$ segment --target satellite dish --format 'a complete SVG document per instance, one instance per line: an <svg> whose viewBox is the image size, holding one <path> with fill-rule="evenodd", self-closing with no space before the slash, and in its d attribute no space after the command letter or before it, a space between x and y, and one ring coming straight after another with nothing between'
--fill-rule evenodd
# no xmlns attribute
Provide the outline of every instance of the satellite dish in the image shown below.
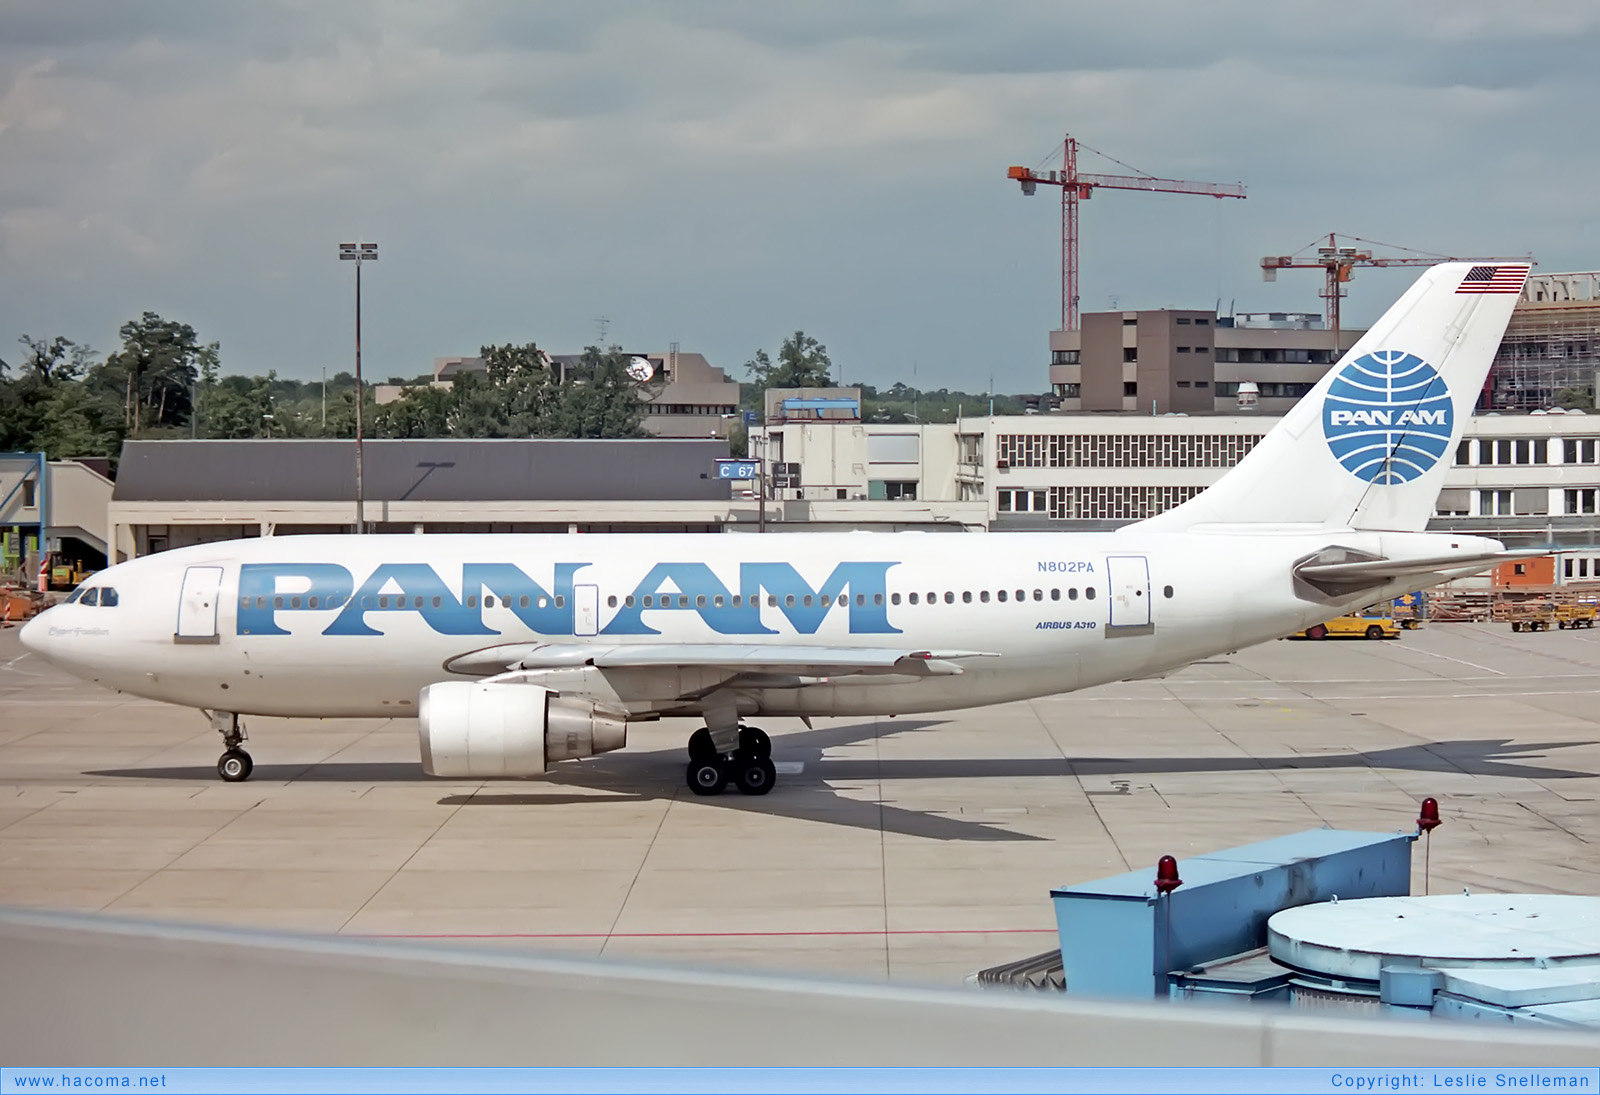
<svg viewBox="0 0 1600 1095"><path fill-rule="evenodd" d="M642 356L634 355L625 369L627 374L637 382L642 383L649 381L654 375L655 367L648 359Z"/></svg>

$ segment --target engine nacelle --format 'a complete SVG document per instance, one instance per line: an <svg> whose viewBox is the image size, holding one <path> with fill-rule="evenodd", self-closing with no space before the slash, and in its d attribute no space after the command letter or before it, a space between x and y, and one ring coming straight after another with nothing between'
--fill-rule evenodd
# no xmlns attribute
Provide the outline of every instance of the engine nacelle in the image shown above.
<svg viewBox="0 0 1600 1095"><path fill-rule="evenodd" d="M427 775L450 778L542 775L550 764L622 748L626 743L626 713L580 699L562 697L551 690L536 685L449 681L424 687L419 696L418 713L422 766Z"/></svg>

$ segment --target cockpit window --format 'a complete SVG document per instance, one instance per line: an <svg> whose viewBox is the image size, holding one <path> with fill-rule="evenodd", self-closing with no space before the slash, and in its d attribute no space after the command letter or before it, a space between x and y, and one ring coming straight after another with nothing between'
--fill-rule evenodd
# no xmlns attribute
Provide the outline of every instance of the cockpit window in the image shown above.
<svg viewBox="0 0 1600 1095"><path fill-rule="evenodd" d="M74 590L67 598L65 603L70 604L79 600L86 591L81 587Z"/></svg>
<svg viewBox="0 0 1600 1095"><path fill-rule="evenodd" d="M98 600L100 592L99 588L91 588L84 591L79 601L80 604L93 606L98 604Z"/></svg>
<svg viewBox="0 0 1600 1095"><path fill-rule="evenodd" d="M114 587L106 587L101 590L100 603L101 607L115 607L118 603L118 594Z"/></svg>

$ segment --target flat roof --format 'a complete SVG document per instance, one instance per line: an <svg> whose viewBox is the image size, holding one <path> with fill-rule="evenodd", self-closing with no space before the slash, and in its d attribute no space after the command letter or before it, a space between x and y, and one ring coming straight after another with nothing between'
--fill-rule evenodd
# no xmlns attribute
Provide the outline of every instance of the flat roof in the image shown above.
<svg viewBox="0 0 1600 1095"><path fill-rule="evenodd" d="M720 439L650 439L631 440L513 439L468 439L368 440L363 443L363 490L368 501L512 501L723 500L731 498L731 484L714 478L714 461L729 456L728 442ZM169 502L204 501L342 501L355 497L354 440L189 440L125 441L113 500Z"/></svg>

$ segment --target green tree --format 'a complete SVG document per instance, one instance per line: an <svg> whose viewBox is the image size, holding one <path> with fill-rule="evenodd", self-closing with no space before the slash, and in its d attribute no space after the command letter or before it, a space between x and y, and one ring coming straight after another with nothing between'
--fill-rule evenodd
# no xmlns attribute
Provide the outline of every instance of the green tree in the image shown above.
<svg viewBox="0 0 1600 1095"><path fill-rule="evenodd" d="M219 343L201 345L192 326L167 320L152 312L144 312L139 319L126 322L119 331L123 347L108 357L102 368L101 382L108 387L121 386L125 429L135 435L146 427L173 427L187 425L192 412L191 395L204 365L218 361Z"/></svg>
<svg viewBox="0 0 1600 1095"><path fill-rule="evenodd" d="M815 338L798 329L781 344L775 364L763 350L758 349L754 357L746 363L746 369L758 389L787 388L828 387L832 385L832 363L825 346Z"/></svg>
<svg viewBox="0 0 1600 1095"><path fill-rule="evenodd" d="M1586 388L1581 387L1561 388L1555 395L1554 402L1556 406L1569 409L1592 409L1595 405L1595 397L1593 392Z"/></svg>
<svg viewBox="0 0 1600 1095"><path fill-rule="evenodd" d="M650 389L643 389L627 372L628 358L617 345L602 351L598 346L588 346L573 373L561 387L560 403L552 417L553 432L545 435L572 438L637 438L645 436L642 424Z"/></svg>
<svg viewBox="0 0 1600 1095"><path fill-rule="evenodd" d="M0 449L14 451L43 451L53 458L117 455L121 438L114 405L81 379L94 367L91 349L59 336L46 340L24 336L19 340L27 350L19 376L12 380L0 375Z"/></svg>

